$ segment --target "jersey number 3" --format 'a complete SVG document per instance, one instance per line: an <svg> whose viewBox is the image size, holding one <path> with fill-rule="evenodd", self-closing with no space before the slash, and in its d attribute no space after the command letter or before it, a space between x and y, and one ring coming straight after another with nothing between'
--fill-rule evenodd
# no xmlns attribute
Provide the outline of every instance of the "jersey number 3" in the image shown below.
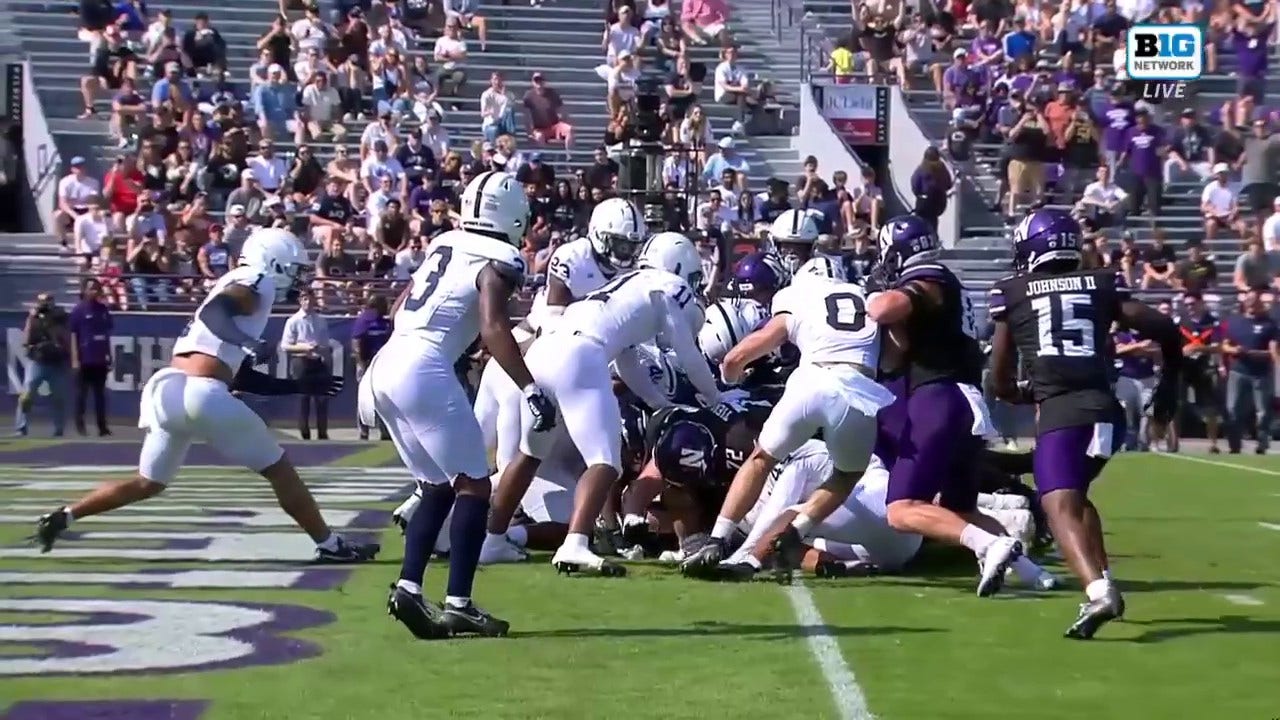
<svg viewBox="0 0 1280 720"><path fill-rule="evenodd" d="M836 293L827 296L825 303L827 312L826 317L827 324L834 329L847 332L858 332L864 329L866 324L866 308L864 299L856 294L848 293Z"/></svg>
<svg viewBox="0 0 1280 720"><path fill-rule="evenodd" d="M1037 315L1039 342L1038 357L1071 357L1075 358L1092 357L1096 354L1094 321L1089 317L1084 316L1093 299L1087 294L1064 294L1043 296L1032 299L1031 304Z"/></svg>
<svg viewBox="0 0 1280 720"><path fill-rule="evenodd" d="M414 286L409 296L403 304L403 309L410 312L417 311L423 307L436 289L451 260L452 254L452 247L445 246L435 249L424 261L423 267L430 268L421 286Z"/></svg>

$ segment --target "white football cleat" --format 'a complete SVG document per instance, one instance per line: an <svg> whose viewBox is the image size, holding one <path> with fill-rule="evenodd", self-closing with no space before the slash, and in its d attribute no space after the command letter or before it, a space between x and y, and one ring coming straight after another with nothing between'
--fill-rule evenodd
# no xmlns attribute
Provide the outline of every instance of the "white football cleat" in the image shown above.
<svg viewBox="0 0 1280 720"><path fill-rule="evenodd" d="M504 535L486 535L480 554L479 564L483 565L509 563L517 563L526 561L529 557L526 551L513 543Z"/></svg>
<svg viewBox="0 0 1280 720"><path fill-rule="evenodd" d="M1022 555L1022 545L1020 541L1007 536L998 536L986 550L979 559L979 565L981 576L977 588L978 597L989 597L999 592L1003 585L1005 575L1011 564Z"/></svg>
<svg viewBox="0 0 1280 720"><path fill-rule="evenodd" d="M409 522L422 501L421 490L419 486L392 514L392 520L401 529L402 533L406 530Z"/></svg>
<svg viewBox="0 0 1280 720"><path fill-rule="evenodd" d="M623 577L626 573L625 567L602 558L584 547L571 547L566 544L562 544L553 557L552 562L558 573L570 574L577 572L594 571L605 577Z"/></svg>

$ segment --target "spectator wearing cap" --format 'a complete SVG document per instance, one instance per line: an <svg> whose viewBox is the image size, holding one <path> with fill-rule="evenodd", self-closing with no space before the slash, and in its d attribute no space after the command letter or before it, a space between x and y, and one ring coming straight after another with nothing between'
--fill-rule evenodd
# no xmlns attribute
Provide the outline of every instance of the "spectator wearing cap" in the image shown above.
<svg viewBox="0 0 1280 720"><path fill-rule="evenodd" d="M317 440L328 440L328 398L325 391L331 374L332 358L328 320L320 313L312 293L304 291L299 296L299 309L285 321L280 348L288 356L290 377L302 384L304 391L300 394L299 431L302 439L311 440L311 408L314 400Z"/></svg>
<svg viewBox="0 0 1280 720"><path fill-rule="evenodd" d="M1163 157L1167 151L1167 142L1165 130L1153 123L1149 112L1139 109L1136 113L1136 124L1126 132L1123 151L1119 159L1119 164L1127 168L1132 188L1130 198L1131 206L1130 215L1139 215L1145 208L1153 216L1159 215L1162 201Z"/></svg>
<svg viewBox="0 0 1280 720"><path fill-rule="evenodd" d="M681 27L687 39L696 45L725 44L729 37L728 28L730 10L728 4L723 0L684 0L681 7Z"/></svg>
<svg viewBox="0 0 1280 720"><path fill-rule="evenodd" d="M75 156L70 159L68 174L59 180L56 193L57 203L55 218L61 232L65 232L71 228L79 217L89 212L90 204L99 198L102 191L100 183L85 172L86 160L81 156ZM62 242L66 245L65 237Z"/></svg>
<svg viewBox="0 0 1280 720"><path fill-rule="evenodd" d="M367 126L362 133L360 143L360 156L362 161L368 157L377 143L381 142L388 152L393 152L399 143L399 132L393 120L393 116L390 110L381 110L379 114L377 120Z"/></svg>
<svg viewBox="0 0 1280 720"><path fill-rule="evenodd" d="M373 146L373 151L362 163L360 170L360 178L366 190L371 193L378 191L383 187L382 180L390 180L393 191L398 196L404 196L407 192L405 185L406 173L404 168L396 158L390 156L386 142L378 139Z"/></svg>
<svg viewBox="0 0 1280 720"><path fill-rule="evenodd" d="M724 173L727 169L745 176L749 173L750 164L736 152L734 139L730 136L725 136L718 142L718 152L709 156L703 170L703 180L710 186L716 186Z"/></svg>
<svg viewBox="0 0 1280 720"><path fill-rule="evenodd" d="M409 132L407 142L398 147L394 157L403 168L408 186L417 185L422 174L435 172L438 167L438 162L434 153L422 140L422 133L420 128L414 128Z"/></svg>
<svg viewBox="0 0 1280 720"><path fill-rule="evenodd" d="M234 248L241 248L255 228L244 205L240 204L229 204L226 214L227 224L224 230L224 237L227 244Z"/></svg>
<svg viewBox="0 0 1280 720"><path fill-rule="evenodd" d="M640 74L633 52L625 50L618 55L617 64L610 68L607 78L608 95L607 100L610 115L616 119L619 114L630 109L635 99Z"/></svg>
<svg viewBox="0 0 1280 720"><path fill-rule="evenodd" d="M201 11L195 15L193 26L183 34L182 49L190 60L192 67L208 74L220 74L226 70L226 41L211 24L207 13Z"/></svg>
<svg viewBox="0 0 1280 720"><path fill-rule="evenodd" d="M450 96L459 96L466 81L465 65L467 58L467 44L461 37L461 30L457 22L451 20L446 22L444 34L436 40L433 50L433 58L440 66L438 90L441 95Z"/></svg>
<svg viewBox="0 0 1280 720"><path fill-rule="evenodd" d="M482 52L487 49L488 26L486 18L478 13L478 0L444 0L443 7L447 22L454 22L463 30L476 30Z"/></svg>
<svg viewBox="0 0 1280 720"><path fill-rule="evenodd" d="M531 87L524 95L522 101L526 125L533 140L538 143L563 142L566 159L573 142L573 127L569 122L563 101L557 91L549 85L542 72L534 72L531 77Z"/></svg>
<svg viewBox="0 0 1280 720"><path fill-rule="evenodd" d="M527 163L520 165L516 171L516 177L518 182L526 186L532 185L536 188L539 195L545 194L555 182L556 176L554 167L544 162L540 152L531 152L527 158Z"/></svg>
<svg viewBox="0 0 1280 720"><path fill-rule="evenodd" d="M260 217L267 197L260 183L255 170L246 167L240 174L241 182L240 187L230 193L227 199L228 207L239 205L246 216L252 221Z"/></svg>
<svg viewBox="0 0 1280 720"><path fill-rule="evenodd" d="M480 100L481 130L484 138L491 143L500 135L513 134L517 131L514 104L514 99L508 91L501 73L495 72L491 74L489 86L481 93Z"/></svg>
<svg viewBox="0 0 1280 720"><path fill-rule="evenodd" d="M1215 239L1220 228L1229 228L1233 230L1241 237L1246 236L1246 228L1241 218L1236 193L1231 189L1229 177L1230 166L1221 162L1213 166L1213 176L1205 186L1200 197L1201 212L1204 222L1205 237L1209 240Z"/></svg>
<svg viewBox="0 0 1280 720"><path fill-rule="evenodd" d="M944 103L949 110L969 108L979 104L984 84L982 72L970 66L970 52L964 48L956 48L952 54L953 62L942 74L942 94Z"/></svg>
<svg viewBox="0 0 1280 720"><path fill-rule="evenodd" d="M767 81L761 82L759 86L752 87L750 74L738 64L738 49L732 45L723 49L721 62L717 65L714 75L714 96L716 101L723 104L738 107L738 122L745 122L750 113L770 98L771 88Z"/></svg>
<svg viewBox="0 0 1280 720"><path fill-rule="evenodd" d="M1244 138L1244 164L1241 171L1241 184L1240 195L1249 214L1260 222L1266 217L1274 199L1280 195L1280 185L1276 184L1280 176L1280 135L1274 134L1267 119L1259 118L1253 121L1252 132Z"/></svg>
<svg viewBox="0 0 1280 720"><path fill-rule="evenodd" d="M272 65L268 70L268 82L257 86L251 93L251 101L262 136L270 139L287 138L291 132L298 130L299 116L296 100L297 89L287 81L285 69L278 65Z"/></svg>
<svg viewBox="0 0 1280 720"><path fill-rule="evenodd" d="M154 83L151 94L151 103L154 108L166 104L177 110L184 110L191 106L194 97L190 86L182 76L182 66L176 62L170 62L165 65L165 75Z"/></svg>
<svg viewBox="0 0 1280 720"><path fill-rule="evenodd" d="M265 138L258 143L258 154L247 158L248 169L252 170L253 176L259 183L262 190L268 194L275 194L280 192L284 183L288 176L288 167L284 159L278 156L275 152L273 143Z"/></svg>
<svg viewBox="0 0 1280 720"><path fill-rule="evenodd" d="M1213 155L1212 140L1208 131L1197 119L1197 115L1195 109L1187 108L1181 112L1178 126L1173 132L1170 138L1168 155L1164 163L1164 180L1166 184L1177 181L1190 180L1204 181L1211 173Z"/></svg>

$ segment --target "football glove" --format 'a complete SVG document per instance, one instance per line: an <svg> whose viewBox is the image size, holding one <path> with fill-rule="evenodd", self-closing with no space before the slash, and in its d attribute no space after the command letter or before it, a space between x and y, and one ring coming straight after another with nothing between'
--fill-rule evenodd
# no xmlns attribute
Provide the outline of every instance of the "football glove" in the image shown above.
<svg viewBox="0 0 1280 720"><path fill-rule="evenodd" d="M535 385L530 385L525 391L525 401L533 417L533 424L532 429L536 432L544 432L556 426L556 408L553 402Z"/></svg>

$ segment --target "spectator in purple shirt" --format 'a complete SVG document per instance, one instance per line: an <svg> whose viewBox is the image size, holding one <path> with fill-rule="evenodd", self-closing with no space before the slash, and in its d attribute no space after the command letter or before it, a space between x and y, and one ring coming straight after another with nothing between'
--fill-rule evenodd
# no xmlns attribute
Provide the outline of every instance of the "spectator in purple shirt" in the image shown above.
<svg viewBox="0 0 1280 720"><path fill-rule="evenodd" d="M1149 445L1146 408L1150 402L1156 379L1153 354L1157 348L1150 340L1145 339L1130 331L1117 331L1113 335L1118 373L1115 387L1117 396L1125 412L1127 421L1126 450L1145 450Z"/></svg>
<svg viewBox="0 0 1280 720"><path fill-rule="evenodd" d="M111 435L108 425L105 386L111 367L111 347L110 338L113 322L109 308L100 300L101 288L96 280L91 279L84 282L80 301L71 311L69 321L71 336L71 362L77 385L75 400L75 423L77 431L82 435L87 434L84 419L86 407L86 395L92 391L99 436Z"/></svg>
<svg viewBox="0 0 1280 720"><path fill-rule="evenodd" d="M1110 102L1106 104L1099 123L1103 129L1103 143L1104 155L1115 176L1119 158L1126 148L1126 133L1135 123L1133 102L1124 96L1123 86L1118 83L1112 87Z"/></svg>
<svg viewBox="0 0 1280 720"><path fill-rule="evenodd" d="M980 104L980 98L983 87L983 79L979 71L970 66L969 53L965 48L957 48L953 53L953 63L943 74L943 97L949 111L958 108L966 108Z"/></svg>
<svg viewBox="0 0 1280 720"><path fill-rule="evenodd" d="M1167 137L1164 129L1154 124L1147 110L1136 110L1136 124L1125 132L1123 149L1118 163L1129 171L1131 185L1130 192L1130 215L1140 214L1145 206L1154 217L1160 213L1163 178L1163 158L1167 152Z"/></svg>
<svg viewBox="0 0 1280 720"><path fill-rule="evenodd" d="M998 64L1004 57L1001 40L995 35L999 25L999 21L988 21L981 26L977 35L972 42L969 49L973 56L972 62L976 66L986 66Z"/></svg>
<svg viewBox="0 0 1280 720"><path fill-rule="evenodd" d="M1251 97L1257 106L1264 102L1269 51L1268 40L1272 30L1272 24L1255 21L1242 16L1230 34L1230 45L1235 52L1238 68L1236 74L1238 95Z"/></svg>
<svg viewBox="0 0 1280 720"><path fill-rule="evenodd" d="M376 295L368 300L364 308L356 318L351 329L352 352L356 363L356 377L358 382L376 353L386 342L392 330L387 301L384 296ZM368 440L369 428L357 421L360 439ZM379 419L381 440L389 440L389 435Z"/></svg>

